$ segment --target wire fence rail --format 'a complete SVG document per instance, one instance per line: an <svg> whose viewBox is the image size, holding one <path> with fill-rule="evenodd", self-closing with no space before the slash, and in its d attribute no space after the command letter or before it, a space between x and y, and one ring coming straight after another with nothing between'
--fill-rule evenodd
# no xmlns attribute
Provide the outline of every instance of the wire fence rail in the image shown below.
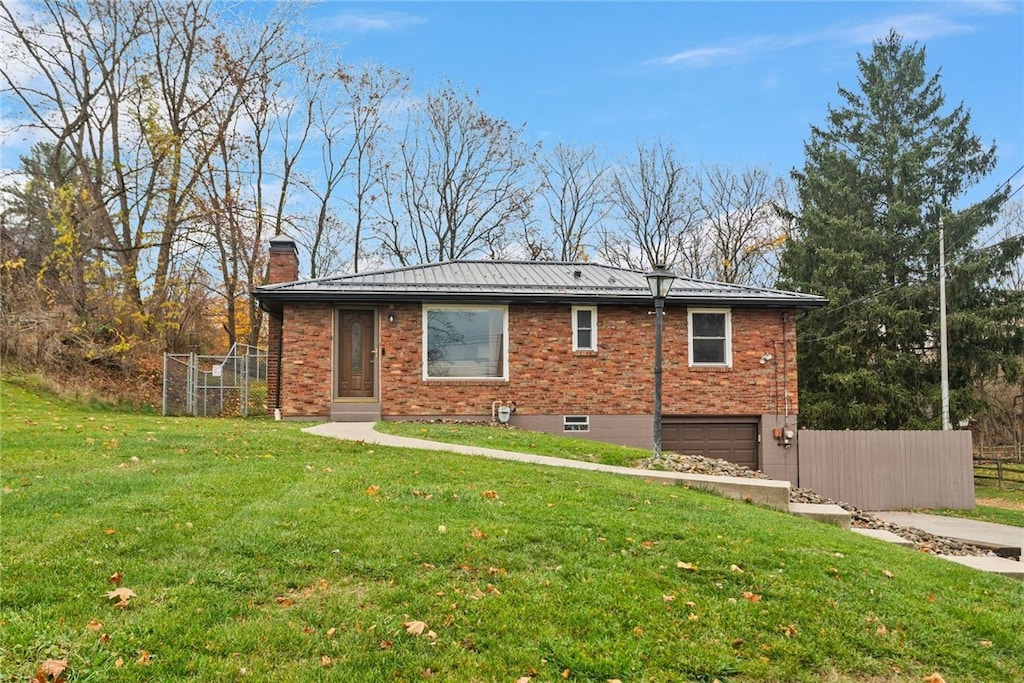
<svg viewBox="0 0 1024 683"><path fill-rule="evenodd" d="M1006 446L976 448L974 454L974 477L977 484L1019 490L1024 490L1024 443Z"/></svg>
<svg viewBox="0 0 1024 683"><path fill-rule="evenodd" d="M194 416L213 417L244 416L267 413L267 351L257 347L236 343L224 356L188 354L164 354L163 399L162 414L172 416Z"/></svg>

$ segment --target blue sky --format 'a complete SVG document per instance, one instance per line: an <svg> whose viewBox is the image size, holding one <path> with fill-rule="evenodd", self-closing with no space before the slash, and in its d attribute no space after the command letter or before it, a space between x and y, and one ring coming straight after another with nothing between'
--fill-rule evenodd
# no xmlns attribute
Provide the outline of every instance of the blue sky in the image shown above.
<svg viewBox="0 0 1024 683"><path fill-rule="evenodd" d="M781 176L802 164L803 146L812 124L824 124L828 104L838 105L837 85L857 90L856 54L870 55L871 43L895 27L907 40L926 46L928 71L940 70L949 108L962 101L972 112L972 129L985 141L996 141L1000 159L997 170L971 194L987 194L1024 164L1024 2L628 2L327 2L312 10L316 35L339 45L348 62L374 61L411 73L414 92L421 94L447 78L471 90L480 89L479 102L488 113L525 126L530 137L551 146L558 142L597 147L613 158L632 151L637 140L660 138L672 142L687 161L721 163L738 169L747 165L765 166ZM1024 170L1013 179L1015 188L1024 182Z"/></svg>

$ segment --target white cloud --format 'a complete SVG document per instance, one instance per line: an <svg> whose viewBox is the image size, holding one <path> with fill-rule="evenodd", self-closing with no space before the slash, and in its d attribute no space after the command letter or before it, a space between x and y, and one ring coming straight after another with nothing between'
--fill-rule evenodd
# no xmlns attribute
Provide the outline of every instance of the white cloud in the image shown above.
<svg viewBox="0 0 1024 683"><path fill-rule="evenodd" d="M707 45L648 60L646 64L663 65L678 65L704 68L716 66L726 60L732 61L750 59L763 54L778 52L809 45L842 43L860 45L867 45L886 36L890 30L896 30L906 41L920 41L972 32L976 29L969 24L958 21L950 16L948 5L936 5L936 12L886 16L872 21L848 25L839 24L813 31L786 35L763 35L731 40L719 45ZM957 14L972 15L1015 12L1013 6L1002 2L965 3L953 6Z"/></svg>
<svg viewBox="0 0 1024 683"><path fill-rule="evenodd" d="M348 31L355 33L364 33L380 31L394 31L410 26L426 23L426 18L402 12L391 11L387 12L368 13L351 11L346 11L333 16L330 20L333 27L339 30Z"/></svg>
<svg viewBox="0 0 1024 683"><path fill-rule="evenodd" d="M739 54L739 51L733 48L723 47L706 47L702 48L697 48L650 60L648 63L669 65L674 64L689 64L697 66L708 66L717 58L727 56L733 56Z"/></svg>
<svg viewBox="0 0 1024 683"><path fill-rule="evenodd" d="M974 30L971 26L953 21L936 15L915 14L893 16L835 31L828 34L850 43L867 45L886 36L890 30L894 30L908 41L918 41L970 32Z"/></svg>

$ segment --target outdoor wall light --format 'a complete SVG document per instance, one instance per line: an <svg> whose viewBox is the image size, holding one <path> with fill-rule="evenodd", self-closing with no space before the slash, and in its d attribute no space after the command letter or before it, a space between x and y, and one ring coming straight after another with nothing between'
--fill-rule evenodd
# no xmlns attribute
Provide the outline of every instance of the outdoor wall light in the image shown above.
<svg viewBox="0 0 1024 683"><path fill-rule="evenodd" d="M388 322L392 324L396 323L396 315L393 313L388 313L387 318Z"/></svg>
<svg viewBox="0 0 1024 683"><path fill-rule="evenodd" d="M764 353L759 360L759 364L763 365L773 360L773 355L770 353Z"/></svg>
<svg viewBox="0 0 1024 683"><path fill-rule="evenodd" d="M662 421L662 341L664 308L665 300L676 276L669 271L664 264L657 264L654 270L645 276L655 303L655 347L654 370L654 393L653 454L656 459L661 458L662 437L661 433Z"/></svg>

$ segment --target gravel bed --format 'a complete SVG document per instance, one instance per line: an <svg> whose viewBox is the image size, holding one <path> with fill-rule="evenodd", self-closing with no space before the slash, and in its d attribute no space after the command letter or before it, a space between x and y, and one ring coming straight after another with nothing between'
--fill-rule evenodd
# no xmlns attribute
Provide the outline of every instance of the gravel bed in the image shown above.
<svg viewBox="0 0 1024 683"><path fill-rule="evenodd" d="M987 556L995 554L989 550L948 538L937 536L912 527L905 527L888 522L872 513L861 510L847 503L834 501L823 496L812 490L803 488L790 488L790 502L818 504L836 504L851 513L851 525L855 527L888 531L913 543L919 551L940 555L967 556ZM688 455L665 453L659 461L649 457L637 463L636 468L668 470L695 474L768 479L765 474L724 460Z"/></svg>

